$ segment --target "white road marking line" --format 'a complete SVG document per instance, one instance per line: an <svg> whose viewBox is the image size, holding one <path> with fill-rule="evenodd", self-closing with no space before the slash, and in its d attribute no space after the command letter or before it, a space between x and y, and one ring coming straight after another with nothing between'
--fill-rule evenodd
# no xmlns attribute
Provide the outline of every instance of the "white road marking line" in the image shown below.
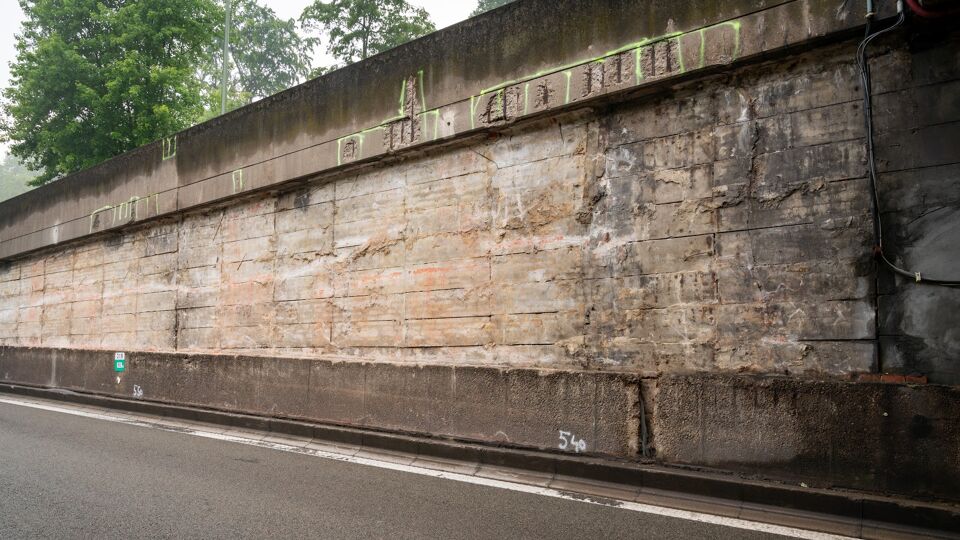
<svg viewBox="0 0 960 540"><path fill-rule="evenodd" d="M585 503L593 504L679 519L809 540L843 540L849 537L697 512L613 499L609 503L586 495L580 495L543 487L450 472L436 470L360 457L356 457L324 451L212 432L185 426L171 426L153 422L148 419L138 420L117 416L0 396L0 403L15 405L135 426L191 435L211 439L306 455L443 479Z"/></svg>

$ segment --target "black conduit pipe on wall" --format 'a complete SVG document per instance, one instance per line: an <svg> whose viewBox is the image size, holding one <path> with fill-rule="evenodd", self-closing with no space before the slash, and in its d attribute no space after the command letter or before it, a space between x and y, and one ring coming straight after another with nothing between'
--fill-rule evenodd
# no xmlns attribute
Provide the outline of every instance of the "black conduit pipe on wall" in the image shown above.
<svg viewBox="0 0 960 540"><path fill-rule="evenodd" d="M888 259L883 248L883 236L874 147L872 97L871 78L866 49L873 40L896 29L905 23L904 0L898 0L897 5L898 18L893 24L877 32L871 33L871 24L873 17L873 0L867 0L867 15L866 36L858 47L856 59L862 84L866 135L867 143L869 179L873 197L872 211L875 239L875 256L888 266L895 273L913 280L917 283L954 287L960 286L960 280L935 279L923 276L921 272L903 269ZM906 0L912 9L917 0ZM949 11L940 11L939 14L944 15Z"/></svg>

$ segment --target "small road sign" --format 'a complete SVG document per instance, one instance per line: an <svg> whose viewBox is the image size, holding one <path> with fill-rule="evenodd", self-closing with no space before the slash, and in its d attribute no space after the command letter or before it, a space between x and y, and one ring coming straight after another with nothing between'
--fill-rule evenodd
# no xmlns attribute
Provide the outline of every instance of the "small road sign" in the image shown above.
<svg viewBox="0 0 960 540"><path fill-rule="evenodd" d="M126 366L126 362L125 353L121 352L116 352L114 358L114 372L121 372L125 371Z"/></svg>

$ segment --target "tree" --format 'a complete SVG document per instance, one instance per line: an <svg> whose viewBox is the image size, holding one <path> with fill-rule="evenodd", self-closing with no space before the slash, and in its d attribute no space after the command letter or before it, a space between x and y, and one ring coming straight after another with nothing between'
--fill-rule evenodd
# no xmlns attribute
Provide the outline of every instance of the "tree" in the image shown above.
<svg viewBox="0 0 960 540"><path fill-rule="evenodd" d="M231 0L232 24L230 31L230 51L231 69L228 84L228 108L234 108L281 91L299 83L310 74L310 63L309 48L296 31L296 20L281 20L272 9L260 5L254 0ZM201 70L201 77L208 86L208 116L216 116L220 110L220 91L222 67L222 47L219 41L213 41L208 48L209 60ZM216 31L221 37L223 32L223 7L221 7Z"/></svg>
<svg viewBox="0 0 960 540"><path fill-rule="evenodd" d="M412 6L405 0L331 0L327 2L316 0L305 9L300 18L301 25L308 31L327 34L329 38L328 52L342 63L349 64L387 50L434 31L435 27L426 10ZM314 46L322 41L319 37L307 38L308 45Z"/></svg>
<svg viewBox="0 0 960 540"><path fill-rule="evenodd" d="M231 55L236 67L240 87L255 97L262 98L296 85L310 72L310 59L307 46L297 33L295 19L285 21L278 18L272 9L260 6L254 0L233 0L238 4L235 17L236 27L231 33Z"/></svg>
<svg viewBox="0 0 960 540"><path fill-rule="evenodd" d="M202 111L202 85L195 74L210 41L215 39L216 7L211 0L19 0L26 19L16 39L17 58L11 66L11 85L3 92L5 120L0 128L4 139L13 142L9 150L31 169L41 172L31 183L42 184L188 127Z"/></svg>
<svg viewBox="0 0 960 540"><path fill-rule="evenodd" d="M481 14L485 12L507 4L515 0L479 0L476 9L472 12L470 16L473 17Z"/></svg>
<svg viewBox="0 0 960 540"><path fill-rule="evenodd" d="M30 189L29 184L31 180L35 177L35 174L28 170L12 155L6 154L2 162L0 162L0 201L14 197Z"/></svg>

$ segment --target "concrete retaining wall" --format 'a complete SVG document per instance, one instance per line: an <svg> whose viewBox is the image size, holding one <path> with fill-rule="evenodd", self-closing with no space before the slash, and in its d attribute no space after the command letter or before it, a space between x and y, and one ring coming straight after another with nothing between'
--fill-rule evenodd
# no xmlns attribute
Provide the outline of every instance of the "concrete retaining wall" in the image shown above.
<svg viewBox="0 0 960 540"><path fill-rule="evenodd" d="M854 487L946 495L956 484L957 462L928 444L956 445L957 425L934 415L937 407L953 412L956 394L940 387L900 389L842 382L883 371L926 375L934 383L957 384L956 289L932 289L893 279L875 266L859 81L854 60L863 2L815 0L723 2L524 1L353 66L0 205L0 342L3 380L130 396L136 387L148 399L539 448L557 448L559 430L586 439L589 452L635 458L639 447L639 380L656 426L652 445L666 461L760 470ZM948 274L955 259L958 153L960 46L952 28L918 28L876 43L873 54L878 162L889 252L911 268ZM845 440L839 426L817 430L834 413L862 429L860 439ZM113 351L130 353L134 368L118 380L108 368ZM919 471L917 481L906 480L888 464L903 458ZM714 378L717 373L753 373L795 379L755 380ZM884 399L898 406L896 423L877 422ZM699 412L706 402L736 404L733 412ZM918 461L903 453L906 445L924 446ZM923 436L903 436L915 416ZM814 443L821 435L831 442L826 453Z"/></svg>
<svg viewBox="0 0 960 540"><path fill-rule="evenodd" d="M104 352L62 349L0 347L0 371L3 381L240 412L521 447L623 457L637 456L639 437L639 378L627 374L442 366L403 366L391 364L312 359L149 353L130 353L125 372L114 372L113 355ZM561 432L571 441L563 446Z"/></svg>
<svg viewBox="0 0 960 540"><path fill-rule="evenodd" d="M306 356L334 355L376 361L616 370L648 375L687 370L768 372L843 376L876 370L876 331L868 188L851 42L796 57L790 65L772 62L654 96L551 117L502 130L486 140L471 140L273 194L260 194L223 206L150 223L12 262L0 274L0 345Z"/></svg>

